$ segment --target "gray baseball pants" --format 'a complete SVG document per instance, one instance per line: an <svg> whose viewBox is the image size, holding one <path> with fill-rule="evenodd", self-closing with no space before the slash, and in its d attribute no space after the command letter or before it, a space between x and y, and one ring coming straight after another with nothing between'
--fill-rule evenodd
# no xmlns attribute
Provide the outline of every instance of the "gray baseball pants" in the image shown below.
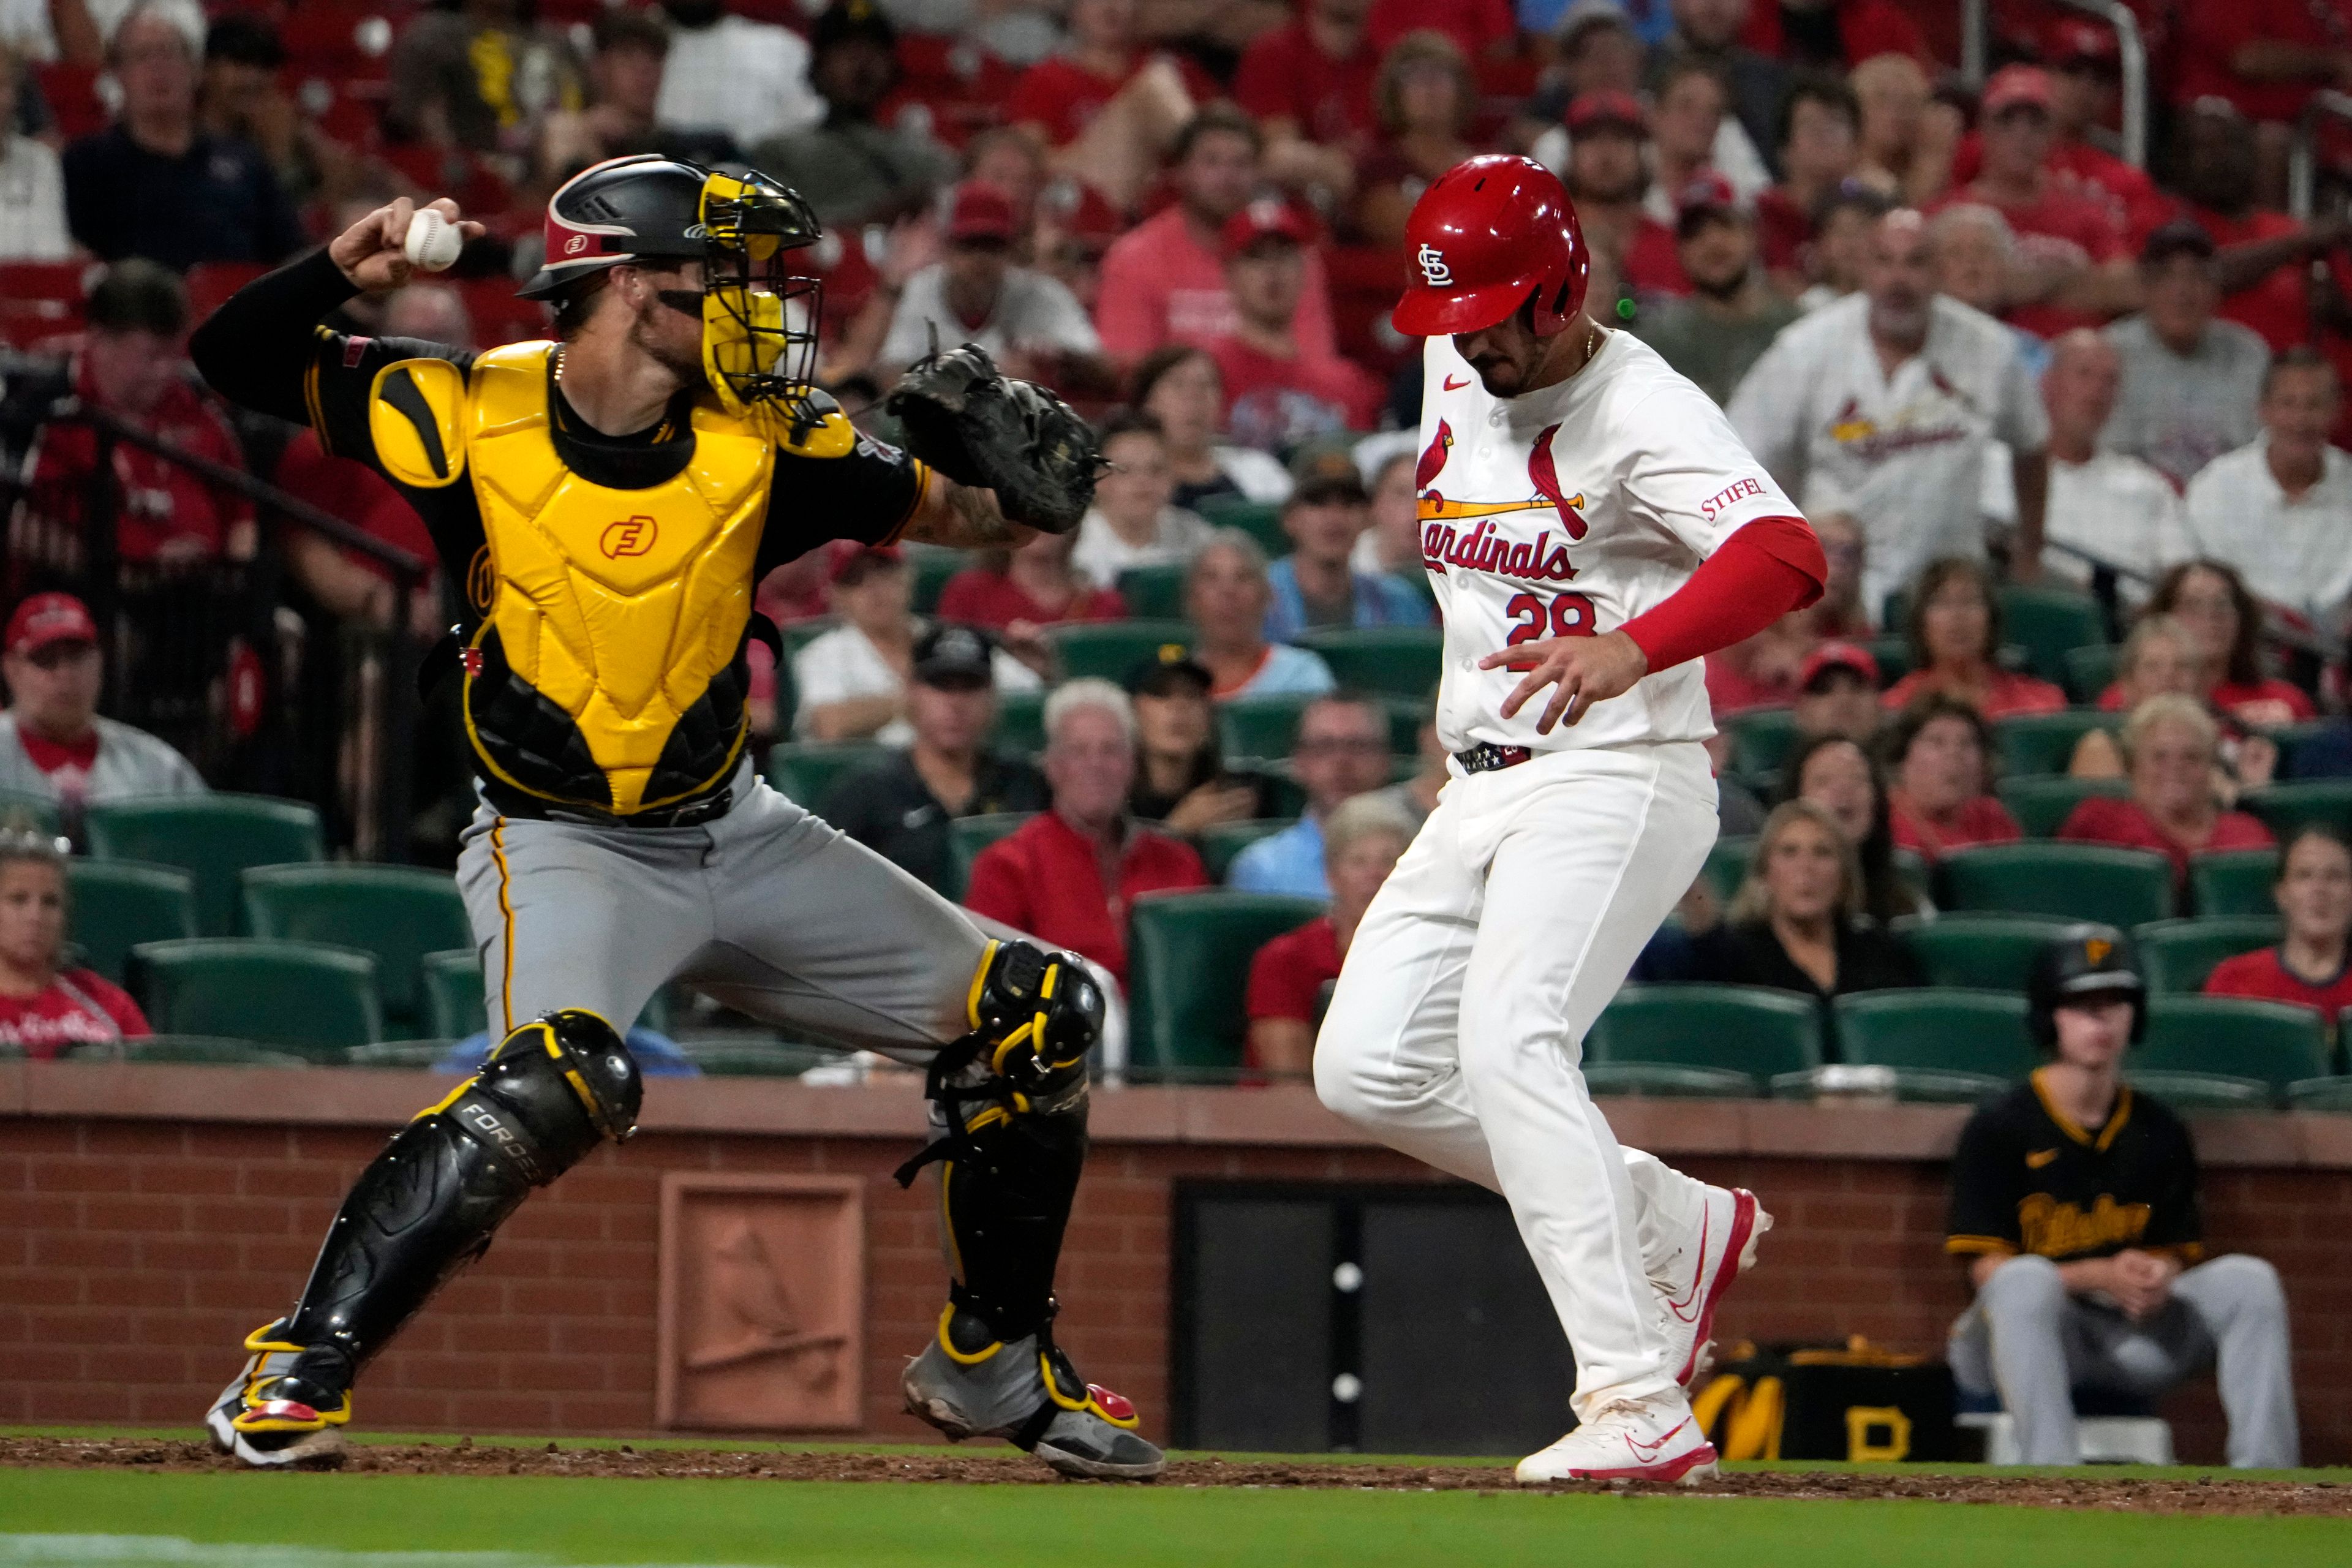
<svg viewBox="0 0 2352 1568"><path fill-rule="evenodd" d="M2293 1394L2286 1304L2275 1268L2261 1258L2233 1254L2186 1269L2175 1280L2169 1303L2148 1321L2135 1322L2110 1306L2068 1294L2054 1262L2033 1255L2013 1258L1993 1273L1953 1328L1948 1352L1957 1384L1972 1394L1998 1393L2014 1426L2022 1462L2037 1465L2080 1464L2081 1449L2070 1390L2086 1386L2151 1397L2214 1365L2228 1424L2227 1458L2233 1468L2292 1468L2299 1463L2299 1438Z"/></svg>
<svg viewBox="0 0 2352 1568"><path fill-rule="evenodd" d="M551 1008L589 1008L625 1032L660 985L679 978L730 1007L829 1044L917 1056L965 1034L969 990L989 939L972 919L907 873L777 793L746 768L737 776L737 804L726 815L693 827L625 828L510 817L479 805L464 837L457 875L483 963L490 1028L500 1034Z"/></svg>

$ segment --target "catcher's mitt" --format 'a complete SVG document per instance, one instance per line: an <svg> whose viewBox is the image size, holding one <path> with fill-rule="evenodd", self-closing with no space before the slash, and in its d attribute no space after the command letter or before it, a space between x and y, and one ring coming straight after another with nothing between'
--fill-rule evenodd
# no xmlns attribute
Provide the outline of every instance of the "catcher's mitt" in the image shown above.
<svg viewBox="0 0 2352 1568"><path fill-rule="evenodd" d="M1089 507L1103 458L1089 426L1055 394L1031 382L1003 377L984 348L968 342L956 349L930 353L909 368L887 395L884 407L904 428L908 449L957 483L993 489L1005 518L1050 532L1066 533L1077 527Z"/></svg>

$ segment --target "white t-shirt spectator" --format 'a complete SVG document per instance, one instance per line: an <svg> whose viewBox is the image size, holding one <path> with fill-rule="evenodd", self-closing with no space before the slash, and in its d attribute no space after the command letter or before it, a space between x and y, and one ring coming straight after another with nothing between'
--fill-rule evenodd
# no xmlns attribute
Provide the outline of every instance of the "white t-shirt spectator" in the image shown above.
<svg viewBox="0 0 2352 1568"><path fill-rule="evenodd" d="M0 261L58 261L69 258L71 243L67 225L63 178L58 156L47 145L0 128Z"/></svg>
<svg viewBox="0 0 2352 1568"><path fill-rule="evenodd" d="M2183 357L2161 342L2143 316L2134 316L2110 325L2103 333L2121 357L2121 384L2116 405L2100 436L2100 446L2141 458L2182 488L2210 461L2255 439L2261 429L2257 410L2263 380L2271 357L2267 342L2249 327L2219 319L2210 321L2195 352Z"/></svg>
<svg viewBox="0 0 2352 1568"><path fill-rule="evenodd" d="M2331 446L2325 450L2321 480L2299 497L2289 499L2270 469L2266 437L2213 460L2189 483L2186 505L2188 526L2196 552L2234 565L2253 593L2330 626L2352 593L2352 456Z"/></svg>
<svg viewBox="0 0 2352 1568"><path fill-rule="evenodd" d="M86 766L68 762L46 769L23 742L15 715L0 712L0 791L53 800L74 811L89 805L143 796L206 793L207 786L193 764L165 741L133 726L100 716L93 720L97 733L96 752Z"/></svg>
<svg viewBox="0 0 2352 1568"><path fill-rule="evenodd" d="M933 327L942 349L974 341L997 358L1017 349L1096 356L1100 353L1100 340L1082 304L1065 284L1048 275L1020 267L1008 268L994 310L978 328L966 324L948 302L944 263L923 268L907 281L877 358L886 365L905 367L929 353Z"/></svg>
<svg viewBox="0 0 2352 1568"><path fill-rule="evenodd" d="M815 637L793 656L793 671L797 707L793 726L795 735L809 739L810 715L814 708L861 698L898 695L906 684L898 669L857 626L844 624ZM1035 673L1000 648L994 651L992 661L995 686L1000 692L1039 690L1043 682ZM903 717L890 721L870 738L885 745L906 746L913 741L913 729Z"/></svg>
<svg viewBox="0 0 2352 1568"><path fill-rule="evenodd" d="M2121 582L2122 596L2133 604L2144 600L2155 579L2168 567L2193 554L2181 499L2163 475L2137 458L2115 452L2098 452L2084 463L2051 460L2045 540L2084 551L2108 563L2140 574L2147 582ZM2062 550L2044 553L2044 570L2054 581L2090 584L2093 568Z"/></svg>
<svg viewBox="0 0 2352 1568"><path fill-rule="evenodd" d="M1864 602L1874 605L1938 556L1984 554L1984 525L1979 500L1988 446L1997 441L2027 454L2042 451L2047 441L2047 416L2009 329L1998 321L1945 296L1934 298L1926 343L1887 378L1868 333L1868 297L1857 293L1825 307L1786 328L1742 382L1727 410L1738 436L1806 511L1849 510L1864 526L1869 559Z"/></svg>
<svg viewBox="0 0 2352 1568"><path fill-rule="evenodd" d="M1071 557L1072 570L1099 588L1116 588L1118 574L1132 568L1181 563L1207 540L1212 531L1207 521L1187 510L1171 506L1162 509L1153 538L1142 545L1132 544L1120 535L1097 509L1090 509L1082 521Z"/></svg>
<svg viewBox="0 0 2352 1568"><path fill-rule="evenodd" d="M824 106L806 79L811 53L805 40L785 28L729 14L707 28L673 27L655 114L659 125L673 130L719 129L731 135L739 146L747 148L762 139L811 126L824 118Z"/></svg>

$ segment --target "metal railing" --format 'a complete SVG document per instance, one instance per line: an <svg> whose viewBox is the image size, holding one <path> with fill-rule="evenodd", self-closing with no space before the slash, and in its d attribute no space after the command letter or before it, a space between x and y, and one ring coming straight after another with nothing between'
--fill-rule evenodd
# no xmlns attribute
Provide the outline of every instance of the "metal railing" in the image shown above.
<svg viewBox="0 0 2352 1568"><path fill-rule="evenodd" d="M2116 35L2121 81L2121 156L2135 168L2147 166L2148 111L2148 70L2146 43L2137 17L2124 0L2045 0L2049 4L2084 15L2110 26ZM1987 76L1990 47L1989 0L1963 0L1961 10L1961 76L1971 89L1981 87Z"/></svg>
<svg viewBox="0 0 2352 1568"><path fill-rule="evenodd" d="M2314 216L2316 194L2316 142L2321 121L2331 119L2352 123L2352 95L2335 89L2321 89L2314 93L2297 121L2290 149L2288 174L2289 213L2298 221L2308 222Z"/></svg>

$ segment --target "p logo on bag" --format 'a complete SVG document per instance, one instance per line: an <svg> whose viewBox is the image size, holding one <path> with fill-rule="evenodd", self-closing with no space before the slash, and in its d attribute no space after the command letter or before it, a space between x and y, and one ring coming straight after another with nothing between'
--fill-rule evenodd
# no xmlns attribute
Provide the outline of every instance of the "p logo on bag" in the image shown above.
<svg viewBox="0 0 2352 1568"><path fill-rule="evenodd" d="M1432 287L1452 287L1454 279L1442 252L1433 247L1424 243L1416 253L1416 261L1423 271L1426 281Z"/></svg>

